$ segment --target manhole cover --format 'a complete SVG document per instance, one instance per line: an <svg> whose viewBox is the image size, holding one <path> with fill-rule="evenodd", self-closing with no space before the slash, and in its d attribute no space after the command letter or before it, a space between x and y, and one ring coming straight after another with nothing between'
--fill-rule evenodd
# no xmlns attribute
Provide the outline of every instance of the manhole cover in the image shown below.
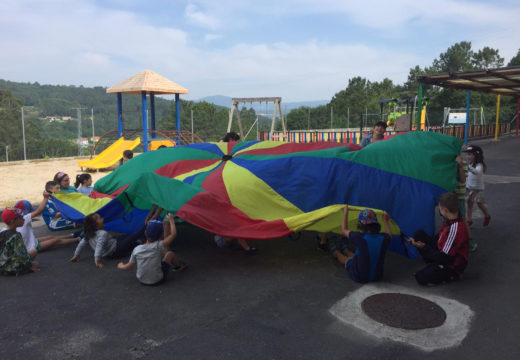
<svg viewBox="0 0 520 360"><path fill-rule="evenodd" d="M420 297L406 294L396 293L380 293L366 298L362 303L362 309L369 317L378 322L392 327L413 330L432 328L440 326L444 323L446 316L445 311L435 303Z"/></svg>

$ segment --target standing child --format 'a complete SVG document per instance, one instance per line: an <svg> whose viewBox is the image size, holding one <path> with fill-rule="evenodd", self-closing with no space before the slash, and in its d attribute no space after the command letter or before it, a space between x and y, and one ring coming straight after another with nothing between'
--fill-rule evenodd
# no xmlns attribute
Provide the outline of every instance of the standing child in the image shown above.
<svg viewBox="0 0 520 360"><path fill-rule="evenodd" d="M101 257L107 257L115 259L125 256L133 250L138 244L138 238L132 234L126 237L114 238L106 231L104 229L104 220L98 213L92 213L94 214L87 215L84 220L84 238L82 238L75 250L74 255L69 261L72 262L79 262L81 253L85 245L89 244L94 251L94 255L95 265L99 268L103 268L103 264L101 262Z"/></svg>
<svg viewBox="0 0 520 360"><path fill-rule="evenodd" d="M440 232L433 238L421 230L415 233L414 238L408 238L407 241L418 249L423 258L428 265L416 273L415 277L418 283L422 285L435 284L440 284L444 282L450 282L461 277L467 265L468 261L469 242L466 225L461 216L459 210L459 202L456 194L451 192L442 194L439 199L439 211L444 219Z"/></svg>
<svg viewBox="0 0 520 360"><path fill-rule="evenodd" d="M92 184L92 178L90 174L86 173L82 174L79 174L76 176L76 180L74 185L77 189L78 192L86 195L89 196L93 189Z"/></svg>
<svg viewBox="0 0 520 360"><path fill-rule="evenodd" d="M36 270L35 264L31 263L31 257L25 247L21 234L15 228L23 226L24 222L23 214L21 210L17 208L5 208L2 213L2 221L8 226L6 230L0 233L0 274L9 275L21 275Z"/></svg>
<svg viewBox="0 0 520 360"><path fill-rule="evenodd" d="M342 234L358 247L354 254L347 249L340 251L334 241L329 240L329 247L333 255L345 268L352 280L362 283L377 281L383 277L384 259L392 235L389 224L390 217L385 211L383 214L383 222L386 233L384 234L380 233L381 227L377 220L377 216L372 210L366 209L361 211L358 217L358 228L362 232L353 232L348 229L348 204L344 209L344 215L342 223Z"/></svg>
<svg viewBox="0 0 520 360"><path fill-rule="evenodd" d="M122 270L127 270L132 268L137 264L136 278L144 285L157 285L165 281L168 273L173 265L173 270L178 271L182 270L187 266L179 261L174 252L168 250L170 245L176 236L176 229L174 219L172 215L168 212L167 216L169 225L169 234L161 241L159 241L163 234L163 225L160 221L154 220L149 221L145 231L147 240L145 244L137 246L133 251L128 263L119 262L118 268Z"/></svg>
<svg viewBox="0 0 520 360"><path fill-rule="evenodd" d="M472 212L474 203L476 202L478 207L480 208L484 215L483 226L488 226L491 218L485 202L484 191L484 179L483 175L487 168L484 159L483 151L479 146L471 145L466 149L468 162L468 176L466 182L466 187L467 219L468 225L472 226Z"/></svg>

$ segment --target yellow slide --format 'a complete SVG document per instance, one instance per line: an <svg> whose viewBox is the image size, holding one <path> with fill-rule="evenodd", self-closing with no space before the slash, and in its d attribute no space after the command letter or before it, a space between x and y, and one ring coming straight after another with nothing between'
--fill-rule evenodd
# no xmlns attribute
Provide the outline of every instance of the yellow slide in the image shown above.
<svg viewBox="0 0 520 360"><path fill-rule="evenodd" d="M123 136L115 142L98 155L93 159L84 161L79 161L78 166L82 168L95 169L101 169L110 167L118 162L122 158L124 150L132 150L140 144L140 138L133 140L125 140Z"/></svg>

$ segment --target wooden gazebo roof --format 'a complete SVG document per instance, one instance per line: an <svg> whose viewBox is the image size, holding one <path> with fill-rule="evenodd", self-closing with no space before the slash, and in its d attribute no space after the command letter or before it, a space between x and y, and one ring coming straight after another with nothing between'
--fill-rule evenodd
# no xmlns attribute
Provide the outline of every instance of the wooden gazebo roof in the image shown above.
<svg viewBox="0 0 520 360"><path fill-rule="evenodd" d="M143 91L150 92L154 92L154 94L187 94L190 92L180 85L150 70L145 70L111 87L106 90L107 93L141 94Z"/></svg>
<svg viewBox="0 0 520 360"><path fill-rule="evenodd" d="M502 67L501 68L459 72L434 74L418 76L417 79L420 83L460 89L494 93L504 95L520 96L520 66Z"/></svg>

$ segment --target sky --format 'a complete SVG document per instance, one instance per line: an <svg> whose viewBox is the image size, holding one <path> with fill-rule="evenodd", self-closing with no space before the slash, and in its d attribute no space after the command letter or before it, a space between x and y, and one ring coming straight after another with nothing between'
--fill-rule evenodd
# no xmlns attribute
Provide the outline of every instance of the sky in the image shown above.
<svg viewBox="0 0 520 360"><path fill-rule="evenodd" d="M520 31L518 27L520 4L519 0L448 0L428 1L406 0L379 1L373 0L246 0L242 1L216 0L1 0L0 5L0 78L11 81L58 85L111 86L145 69L150 69L188 89L190 93L181 97L187 101L214 95L241 97L268 97L281 96L283 101L329 100L348 85L348 79L359 75L375 82L388 78L399 84L406 81L410 68L428 66L452 45L461 41L471 41L474 51L487 46L498 49L506 64L520 50Z"/></svg>

